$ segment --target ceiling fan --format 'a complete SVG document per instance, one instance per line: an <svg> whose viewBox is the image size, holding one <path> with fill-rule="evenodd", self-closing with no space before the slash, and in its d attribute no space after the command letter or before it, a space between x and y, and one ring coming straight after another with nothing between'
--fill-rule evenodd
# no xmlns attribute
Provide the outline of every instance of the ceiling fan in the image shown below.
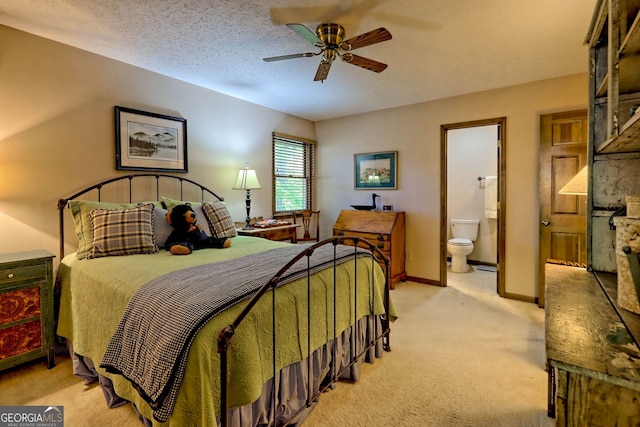
<svg viewBox="0 0 640 427"><path fill-rule="evenodd" d="M344 29L341 25L333 23L324 23L317 26L315 33L301 23L291 23L286 25L320 50L319 52L310 52L263 58L267 62L322 55L322 59L317 70L314 81L324 81L328 76L331 66L335 59L339 57L345 62L379 73L388 68L386 64L351 53L352 50L389 40L393 37L386 28L379 28L343 41L345 33Z"/></svg>

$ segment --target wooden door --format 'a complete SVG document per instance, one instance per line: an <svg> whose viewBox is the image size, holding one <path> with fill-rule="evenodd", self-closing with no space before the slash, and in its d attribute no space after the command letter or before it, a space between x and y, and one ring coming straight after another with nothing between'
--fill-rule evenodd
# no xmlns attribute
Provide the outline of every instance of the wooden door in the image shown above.
<svg viewBox="0 0 640 427"><path fill-rule="evenodd" d="M540 121L540 158L539 189L540 205L539 238L539 278L538 301L540 307L544 307L545 276L545 263L549 262L581 266L586 266L586 196L559 194L560 189L587 164L587 141L588 121L587 110L582 110L542 115Z"/></svg>

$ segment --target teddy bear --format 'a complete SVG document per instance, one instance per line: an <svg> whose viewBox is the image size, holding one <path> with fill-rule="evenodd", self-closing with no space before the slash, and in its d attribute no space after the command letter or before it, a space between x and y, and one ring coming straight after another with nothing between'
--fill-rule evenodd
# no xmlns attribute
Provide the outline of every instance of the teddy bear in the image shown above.
<svg viewBox="0 0 640 427"><path fill-rule="evenodd" d="M231 239L226 237L221 238L211 237L204 233L197 222L197 216L193 209L189 203L185 203L174 207L167 212L166 217L167 222L174 228L165 243L165 248L170 251L173 255L189 255L193 250L205 248L228 248L231 244Z"/></svg>

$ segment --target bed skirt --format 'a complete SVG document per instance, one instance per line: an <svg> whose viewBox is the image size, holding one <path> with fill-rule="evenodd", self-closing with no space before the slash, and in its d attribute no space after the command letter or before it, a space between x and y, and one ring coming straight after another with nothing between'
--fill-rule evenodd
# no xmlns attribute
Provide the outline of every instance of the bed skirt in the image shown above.
<svg viewBox="0 0 640 427"><path fill-rule="evenodd" d="M229 410L229 425L240 427L275 426L283 425L285 420L289 420L294 414L299 413L288 425L293 426L301 425L314 408L316 402L308 402L309 392L313 395L328 384L336 371L340 371L351 363L353 356L359 354L382 334L382 326L380 316L368 316L359 320L356 326L352 326L346 330L335 340L329 342L312 353L310 357L286 367L276 374L276 415L273 414L273 378L264 384L261 396L251 404L235 408ZM129 402L116 394L110 380L96 371L92 359L73 353L72 343L68 341L67 345L72 356L74 375L84 380L86 384L99 381L108 407L112 408L120 406ZM382 340L378 340L340 376L341 380L357 381L360 376L362 362L373 363L375 358L382 357L383 349ZM142 424L149 427L153 425L152 421L142 417L133 404ZM309 373L312 378L311 390L309 390ZM337 364L332 366L335 351Z"/></svg>

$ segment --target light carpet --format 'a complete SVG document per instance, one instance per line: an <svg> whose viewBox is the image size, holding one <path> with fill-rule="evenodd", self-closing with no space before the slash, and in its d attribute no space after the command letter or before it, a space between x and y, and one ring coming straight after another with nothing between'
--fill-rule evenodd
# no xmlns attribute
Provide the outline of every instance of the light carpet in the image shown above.
<svg viewBox="0 0 640 427"><path fill-rule="evenodd" d="M495 272L474 271L466 274L449 273L449 287L443 288L409 282L399 283L392 293L400 318L392 325L391 342L392 351L371 365L364 364L361 379L356 383L338 383L335 389L323 395L303 427L373 426L550 427L556 424L546 414L547 389L546 385L544 335L544 312L534 304L500 298L496 295ZM42 360L0 373L0 405L64 405L66 426L135 426L140 425L129 404L112 410L107 408L100 388L95 385L87 386L71 375L71 364L68 357L58 355L56 367L49 371Z"/></svg>

